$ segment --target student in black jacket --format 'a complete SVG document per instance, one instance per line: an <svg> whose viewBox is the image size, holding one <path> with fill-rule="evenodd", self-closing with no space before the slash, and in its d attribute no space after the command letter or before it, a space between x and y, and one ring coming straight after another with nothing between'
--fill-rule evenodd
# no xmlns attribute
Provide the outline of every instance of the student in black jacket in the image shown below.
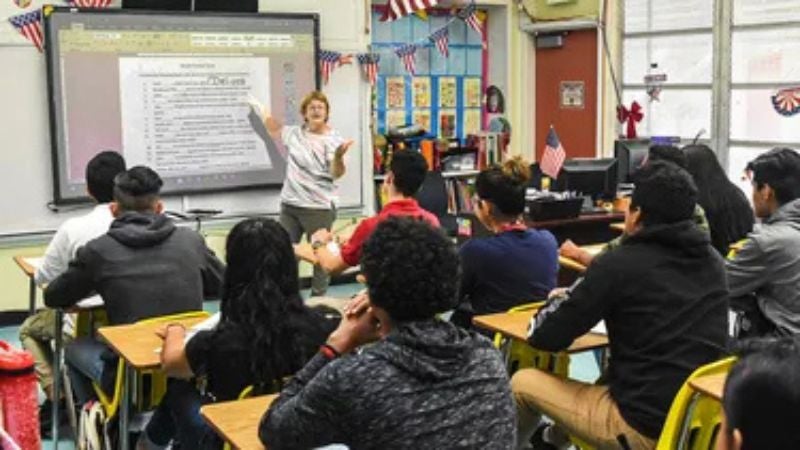
<svg viewBox="0 0 800 450"><path fill-rule="evenodd" d="M693 370L722 356L726 345L728 296L723 260L711 245L709 235L699 229L692 219L697 193L694 183L686 171L671 163L654 162L639 170L630 207L626 214L626 237L619 247L597 258L580 281L569 290L552 295L546 306L531 320L528 339L531 346L550 351L562 351L600 320L604 320L609 334L611 357L607 374L608 386L591 385L563 379L535 369L522 369L511 379L517 405L521 440L529 439L543 414L552 418L561 429L601 448L619 448L618 438L622 435L632 449L654 448L675 393ZM557 444L563 433L546 433Z"/></svg>
<svg viewBox="0 0 800 450"><path fill-rule="evenodd" d="M50 307L70 307L93 292L99 293L103 299L109 321L112 325L127 324L148 318L202 309L203 297L218 296L224 266L206 246L202 236L193 230L178 227L162 213L163 209L159 194L163 182L151 168L136 166L118 175L115 180L114 199L110 206L115 219L106 234L89 242L78 251L75 258L64 273L49 284L44 295L46 305ZM103 344L91 338L74 340L64 351L68 366L94 381L101 381L105 389L113 385L114 376L113 353ZM75 374L74 387L79 400L86 401L91 397L91 390L83 378Z"/></svg>

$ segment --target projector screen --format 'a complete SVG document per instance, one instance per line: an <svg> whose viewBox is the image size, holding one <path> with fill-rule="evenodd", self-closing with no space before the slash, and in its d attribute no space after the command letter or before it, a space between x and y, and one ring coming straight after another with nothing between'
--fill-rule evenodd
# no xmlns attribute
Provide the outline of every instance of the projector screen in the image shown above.
<svg viewBox="0 0 800 450"><path fill-rule="evenodd" d="M163 194L171 194L281 185L286 171L285 148L270 138L253 104L262 106L287 125L300 123L299 103L303 96L319 86L316 67L319 29L317 15L185 13L107 10L93 11L57 8L45 20L55 203L68 203L86 200L85 169L87 162L103 149L122 152L129 166L148 165L164 178Z"/></svg>

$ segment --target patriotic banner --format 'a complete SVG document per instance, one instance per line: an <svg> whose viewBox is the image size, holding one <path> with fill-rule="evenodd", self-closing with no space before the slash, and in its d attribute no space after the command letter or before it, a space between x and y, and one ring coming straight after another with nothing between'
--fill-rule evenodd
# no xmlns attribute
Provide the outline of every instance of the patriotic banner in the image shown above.
<svg viewBox="0 0 800 450"><path fill-rule="evenodd" d="M320 69L324 84L327 84L329 80L332 73L342 57L341 53L333 51L324 50L320 50L319 55Z"/></svg>
<svg viewBox="0 0 800 450"><path fill-rule="evenodd" d="M41 10L35 10L26 13L10 17L8 20L21 34L34 44L39 51L42 52L44 43L43 36L42 26L41 22L42 18Z"/></svg>
<svg viewBox="0 0 800 450"><path fill-rule="evenodd" d="M385 9L380 21L384 22L388 21L390 22L418 11L423 11L438 4L438 0L388 0L386 4Z"/></svg>
<svg viewBox="0 0 800 450"><path fill-rule="evenodd" d="M434 43L440 54L446 58L449 56L449 31L447 27L443 27L430 35L429 40Z"/></svg>
<svg viewBox="0 0 800 450"><path fill-rule="evenodd" d="M416 51L417 47L413 44L408 44L401 47L397 50L395 52L402 61L404 65L407 72L413 76L416 74L415 59Z"/></svg>
<svg viewBox="0 0 800 450"><path fill-rule="evenodd" d="M788 117L800 113L800 86L797 87L782 89L772 96L771 97L772 103L775 111L784 116Z"/></svg>
<svg viewBox="0 0 800 450"><path fill-rule="evenodd" d="M540 168L543 173L553 179L557 178L566 157L565 151L553 127L551 126L546 140L546 144L540 164Z"/></svg>
<svg viewBox="0 0 800 450"><path fill-rule="evenodd" d="M112 0L67 0L73 6L83 8L105 8L111 5Z"/></svg>
<svg viewBox="0 0 800 450"><path fill-rule="evenodd" d="M485 48L485 42L483 30L483 26L482 22L478 16L476 7L474 2L471 2L468 6L460 10L457 15L462 20L471 28L479 34L482 43Z"/></svg>
<svg viewBox="0 0 800 450"><path fill-rule="evenodd" d="M363 69L364 75L365 77L371 85L375 85L377 77L379 66L380 55L375 53L365 53L356 55L359 64Z"/></svg>

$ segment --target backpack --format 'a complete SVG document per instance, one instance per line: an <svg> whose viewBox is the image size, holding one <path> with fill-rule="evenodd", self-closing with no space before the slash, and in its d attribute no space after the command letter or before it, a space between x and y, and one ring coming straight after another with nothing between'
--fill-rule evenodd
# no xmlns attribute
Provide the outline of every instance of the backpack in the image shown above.
<svg viewBox="0 0 800 450"><path fill-rule="evenodd" d="M78 450L113 450L113 444L109 436L109 426L104 409L100 403L96 401L88 401L81 409L78 433Z"/></svg>

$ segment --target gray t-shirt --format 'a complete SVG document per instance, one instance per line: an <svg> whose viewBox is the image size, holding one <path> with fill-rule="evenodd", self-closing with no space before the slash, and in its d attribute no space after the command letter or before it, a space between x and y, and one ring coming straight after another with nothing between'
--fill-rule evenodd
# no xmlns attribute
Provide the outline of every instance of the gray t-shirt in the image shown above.
<svg viewBox="0 0 800 450"><path fill-rule="evenodd" d="M316 134L309 131L303 126L284 126L281 131L281 137L288 150L288 160L286 177L281 193L281 202L292 206L315 209L330 209L336 206L338 199L336 193L336 187L330 172L336 148L342 144L344 140L338 132L332 129L324 134Z"/></svg>

